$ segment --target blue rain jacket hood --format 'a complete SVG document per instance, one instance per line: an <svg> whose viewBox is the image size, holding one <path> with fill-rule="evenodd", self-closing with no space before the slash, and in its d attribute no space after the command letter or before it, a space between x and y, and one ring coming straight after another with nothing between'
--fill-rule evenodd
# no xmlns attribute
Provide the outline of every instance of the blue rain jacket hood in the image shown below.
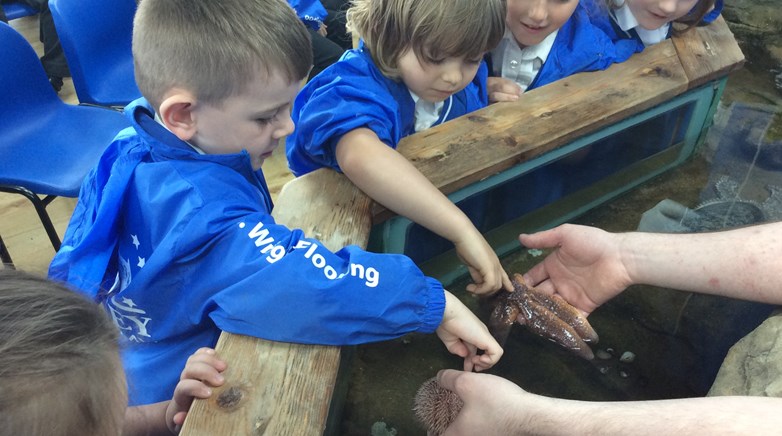
<svg viewBox="0 0 782 436"><path fill-rule="evenodd" d="M278 341L336 345L356 344L390 339L412 332L432 333L442 320L445 302L441 283L424 276L407 256L369 253L351 245L333 254L317 240L305 238L303 232L278 225L270 215L272 204L262 172L252 170L249 154L201 155L154 120L154 112L142 98L125 108L133 126L120 132L85 181L60 251L50 265L50 278L70 283L104 306L124 337L123 362L128 377L131 406L170 399L187 358L201 346L214 346L221 330Z"/></svg>

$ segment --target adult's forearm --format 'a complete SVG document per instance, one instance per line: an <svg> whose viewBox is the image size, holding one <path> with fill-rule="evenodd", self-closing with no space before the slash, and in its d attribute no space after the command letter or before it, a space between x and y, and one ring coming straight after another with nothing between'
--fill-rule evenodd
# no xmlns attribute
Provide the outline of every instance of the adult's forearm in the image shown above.
<svg viewBox="0 0 782 436"><path fill-rule="evenodd" d="M526 428L520 429L527 434L571 435L576 434L623 435L630 434L637 436L648 435L652 436L681 434L694 435L715 435L744 434L761 435L778 434L782 426L782 417L778 412L782 406L782 398L752 397L714 397L651 401L623 402L590 402L548 399L552 402L544 413L530 417Z"/></svg>
<svg viewBox="0 0 782 436"><path fill-rule="evenodd" d="M653 285L702 293L776 304L782 304L782 223L773 223L719 232L692 234L676 234L628 233L619 235L623 261L633 283Z"/></svg>

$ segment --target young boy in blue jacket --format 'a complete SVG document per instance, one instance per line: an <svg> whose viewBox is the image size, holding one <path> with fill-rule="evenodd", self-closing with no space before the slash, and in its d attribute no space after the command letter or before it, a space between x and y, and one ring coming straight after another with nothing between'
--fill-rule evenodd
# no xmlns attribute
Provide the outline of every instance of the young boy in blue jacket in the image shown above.
<svg viewBox="0 0 782 436"><path fill-rule="evenodd" d="M467 288L479 294L495 292L502 287L511 290L511 284L495 253L468 217L444 195L403 156L395 150L402 138L487 106L485 53L498 43L503 33L505 12L504 0L354 0L348 12L348 28L363 39L357 49L347 51L340 60L310 81L295 99L292 117L298 128L286 141L288 165L297 177L322 167L329 167L342 172L358 187L377 202L453 243L460 258L470 270L474 283Z"/></svg>
<svg viewBox="0 0 782 436"><path fill-rule="evenodd" d="M278 341L340 345L386 340L412 332L437 332L450 351L465 358L465 367L482 370L495 364L503 352L480 321L436 280L427 277L405 256L368 253L352 245L332 254L321 243L275 223L270 214L273 205L260 167L284 136L294 129L289 110L301 82L311 67L311 48L306 29L284 0L143 0L134 21L133 49L136 79L144 98L131 103L125 110L133 126L120 132L84 183L61 248L50 266L50 276L74 285L105 306L127 342L122 359L129 381L130 405L153 403L169 398L190 350L215 344L221 330Z"/></svg>

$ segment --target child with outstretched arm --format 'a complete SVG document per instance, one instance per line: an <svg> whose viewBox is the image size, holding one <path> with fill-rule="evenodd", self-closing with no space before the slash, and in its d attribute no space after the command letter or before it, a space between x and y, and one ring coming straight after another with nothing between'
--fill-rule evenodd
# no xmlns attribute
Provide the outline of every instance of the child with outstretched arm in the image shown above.
<svg viewBox="0 0 782 436"><path fill-rule="evenodd" d="M328 167L343 172L355 185L380 204L452 242L460 258L467 266L475 283L468 286L468 290L480 294L492 293L502 288L511 290L512 286L496 254L467 216L395 149L402 138L484 107L489 103L486 88L487 69L482 57L499 42L504 30L505 5L503 0L354 0L347 14L348 26L363 39L358 48L349 51L336 63L311 80L296 98L292 117L298 128L286 141L288 163L293 173L298 176L322 167Z"/></svg>
<svg viewBox="0 0 782 436"><path fill-rule="evenodd" d="M84 184L61 248L50 266L50 277L67 282L103 304L124 337L123 362L128 379L132 406L166 400L175 386L189 350L214 346L222 331L280 341L314 344L344 345L391 339L411 332L437 333L451 352L464 358L464 368L481 370L492 366L503 353L482 322L436 280L424 276L407 256L369 253L351 245L333 254L318 241L276 223L271 216L272 202L260 167L294 126L290 116L290 106L313 62L307 29L284 0L143 0L134 19L133 50L136 80L143 96L124 110L133 125L118 134Z"/></svg>

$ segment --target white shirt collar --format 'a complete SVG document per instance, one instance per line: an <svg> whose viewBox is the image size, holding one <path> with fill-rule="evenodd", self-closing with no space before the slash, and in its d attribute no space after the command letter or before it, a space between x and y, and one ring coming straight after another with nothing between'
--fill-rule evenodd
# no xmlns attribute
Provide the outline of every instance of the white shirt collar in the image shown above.
<svg viewBox="0 0 782 436"><path fill-rule="evenodd" d="M503 39L496 49L492 53L493 74L515 81L524 91L530 85L542 67L551 51L559 30L553 32L537 45L521 48L510 31L506 29Z"/></svg>
<svg viewBox="0 0 782 436"><path fill-rule="evenodd" d="M422 99L410 90L409 92L415 104L415 131L417 132L430 128L439 118L440 112L444 105L444 102L433 103Z"/></svg>
<svg viewBox="0 0 782 436"><path fill-rule="evenodd" d="M617 23L622 30L626 32L630 30L635 29L645 46L656 44L666 39L670 28L670 23L666 23L658 29L648 30L641 27L627 4L625 0L613 0L615 5L620 7L612 11Z"/></svg>

